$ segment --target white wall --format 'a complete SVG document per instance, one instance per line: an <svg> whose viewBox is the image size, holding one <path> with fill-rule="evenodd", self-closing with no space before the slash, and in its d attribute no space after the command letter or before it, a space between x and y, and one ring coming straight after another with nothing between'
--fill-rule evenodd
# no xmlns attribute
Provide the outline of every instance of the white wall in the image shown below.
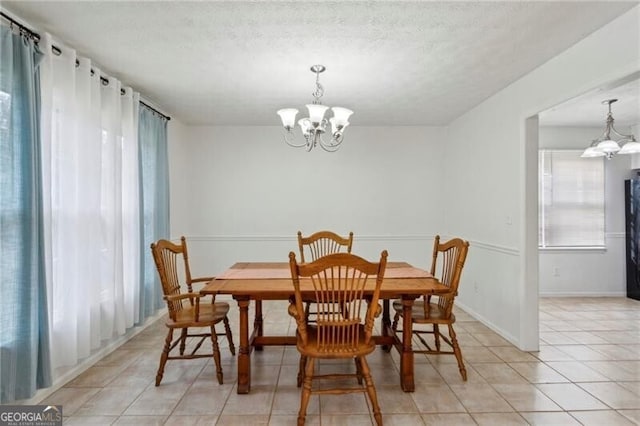
<svg viewBox="0 0 640 426"><path fill-rule="evenodd" d="M424 267L429 266L433 235L442 232L442 194L445 183L442 178L444 129L428 127L359 127L355 124L347 130L342 148L334 153L327 153L318 148L311 152L289 147L282 141L281 127L187 127L183 135L187 160L173 163L172 184L182 181L177 188L172 188L172 203L179 197L189 208L185 215L172 215L172 236L186 235L189 239L190 257L194 275L209 275L219 273L237 261L287 261L288 251L297 250L296 234L299 229L306 234L323 229L330 229L342 234L354 231L354 252L372 260L379 257L381 250L388 249L391 260L405 260ZM175 195L178 187L184 190L183 194Z"/></svg>
<svg viewBox="0 0 640 426"><path fill-rule="evenodd" d="M539 250L539 290L541 296L626 296L625 259L624 181L632 176L631 168L631 157L627 155L616 155L611 160L601 159L588 159L584 161L605 161L605 238L606 250ZM593 139L602 133L603 127L582 128L570 127L541 127L539 134L539 147L549 149L585 149ZM628 129L620 128L621 132L627 133Z"/></svg>
<svg viewBox="0 0 640 426"><path fill-rule="evenodd" d="M451 123L444 161L447 166L445 174L445 228L448 234L460 235L472 241L460 289L459 303L522 349L533 350L538 347L537 273L537 234L532 224L537 222L537 191L529 186L536 169L531 162L537 162L536 149L527 149L527 144L538 145L533 132L528 132L527 119L556 104L640 69L640 53L639 38L640 6L631 10L501 91Z"/></svg>

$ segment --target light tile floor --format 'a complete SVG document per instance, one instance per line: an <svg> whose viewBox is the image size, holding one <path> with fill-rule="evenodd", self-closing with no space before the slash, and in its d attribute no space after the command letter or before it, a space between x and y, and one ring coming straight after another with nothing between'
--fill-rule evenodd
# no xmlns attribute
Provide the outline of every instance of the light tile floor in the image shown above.
<svg viewBox="0 0 640 426"><path fill-rule="evenodd" d="M415 355L416 390L412 393L401 392L398 382L399 355L378 350L369 356L385 425L627 425L640 424L640 302L622 298L542 298L540 302L540 351L528 353L521 351L458 308L456 328L468 372L468 381L462 382L454 357ZM236 394L236 367L225 340L221 341L225 383L218 386L212 360L168 361L162 385L155 387L154 380L165 333L165 328L161 319L46 399L42 404L63 404L64 425L296 425L300 391L295 384L298 356L295 347L271 347L252 355L252 391L247 395ZM365 396L351 395L313 397L308 410L307 425L372 425L372 420ZM265 302L265 320L271 334L292 334L295 326L287 315L285 302ZM353 363L325 363L320 364L321 370L350 369ZM231 301L230 319L237 345L237 306Z"/></svg>

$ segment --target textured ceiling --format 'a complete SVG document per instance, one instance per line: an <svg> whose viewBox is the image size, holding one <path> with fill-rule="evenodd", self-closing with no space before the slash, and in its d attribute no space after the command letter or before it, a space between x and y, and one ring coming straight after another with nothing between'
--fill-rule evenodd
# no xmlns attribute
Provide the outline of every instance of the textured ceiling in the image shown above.
<svg viewBox="0 0 640 426"><path fill-rule="evenodd" d="M544 126L570 126L579 127L595 125L604 129L609 106L602 102L611 99L619 99L611 105L612 114L616 128L640 124L640 71L634 74L616 82L612 82L609 86L597 88L567 101L539 114L540 124Z"/></svg>
<svg viewBox="0 0 640 426"><path fill-rule="evenodd" d="M234 125L267 125L280 123L274 111L286 107L302 108L310 102L315 78L308 68L317 62L328 67L320 79L325 88L324 104L332 106L343 106L354 110L352 125L444 125L639 3L633 2L535 2L517 1L495 2L393 2L214 2L204 1L122 2L118 1L46 2L2 1L2 7L38 31L47 31L93 60L98 67L138 91L165 112L187 124Z"/></svg>

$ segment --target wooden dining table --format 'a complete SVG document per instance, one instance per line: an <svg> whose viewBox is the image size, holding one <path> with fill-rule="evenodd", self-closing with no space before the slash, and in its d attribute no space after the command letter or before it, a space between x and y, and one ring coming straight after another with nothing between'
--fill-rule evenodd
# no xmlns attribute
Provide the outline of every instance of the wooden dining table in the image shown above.
<svg viewBox="0 0 640 426"><path fill-rule="evenodd" d="M237 301L239 309L239 349L237 363L237 394L249 394L251 387L251 352L270 345L296 345L296 336L270 336L265 334L262 313L262 300L289 300L295 295L288 262L241 262L235 264L205 285L199 292L204 295L230 295ZM380 292L383 308L381 329L382 334L374 337L376 344L386 348L395 347L400 355L400 387L407 392L413 392L415 388L414 377L414 356L412 350L412 330L411 311L415 299L425 294L445 294L450 291L448 287L442 284L428 272L404 262L388 262ZM397 333L392 329L389 303L390 299L401 299L403 307L402 333ZM310 280L300 279L302 298L314 297L313 287ZM249 306L252 299L255 303L255 314L252 333L249 335ZM365 291L365 296L373 293L376 280L370 280Z"/></svg>

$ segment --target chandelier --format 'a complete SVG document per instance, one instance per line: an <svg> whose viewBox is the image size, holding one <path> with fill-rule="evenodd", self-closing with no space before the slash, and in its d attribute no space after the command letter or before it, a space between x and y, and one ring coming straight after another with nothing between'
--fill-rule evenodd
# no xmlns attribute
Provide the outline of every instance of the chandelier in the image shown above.
<svg viewBox="0 0 640 426"><path fill-rule="evenodd" d="M585 150L581 156L586 158L606 156L610 160L614 154L627 154L640 153L640 143L636 142L634 135L625 135L618 132L614 126L614 119L611 110L611 104L619 100L617 99L602 100L602 104L608 104L608 112L606 120L606 127L604 133L598 138L593 141L589 147Z"/></svg>
<svg viewBox="0 0 640 426"><path fill-rule="evenodd" d="M293 147L299 148L304 147L309 151L318 146L329 152L335 152L339 147L343 140L343 134L346 127L350 124L348 120L353 113L351 110L340 107L332 107L333 116L327 120L325 113L329 107L322 105L320 99L324 93L324 88L319 82L319 75L327 69L322 65L314 65L309 69L316 74L316 82L315 91L311 94L314 98L312 104L306 104L310 117L302 118L297 122L304 138L304 142L296 143L294 131L298 109L292 108L281 109L276 112L281 118L284 129L284 139L287 144ZM329 123L331 124L331 138L328 142L324 140L323 135L326 131Z"/></svg>

